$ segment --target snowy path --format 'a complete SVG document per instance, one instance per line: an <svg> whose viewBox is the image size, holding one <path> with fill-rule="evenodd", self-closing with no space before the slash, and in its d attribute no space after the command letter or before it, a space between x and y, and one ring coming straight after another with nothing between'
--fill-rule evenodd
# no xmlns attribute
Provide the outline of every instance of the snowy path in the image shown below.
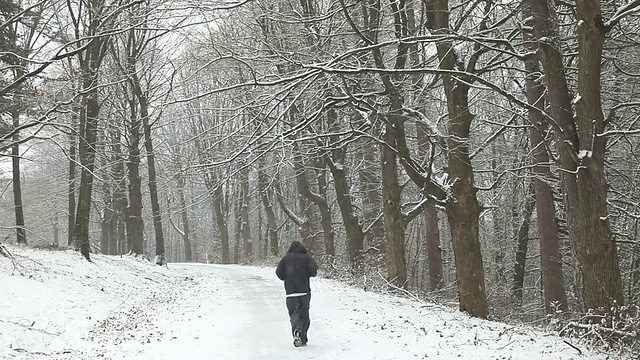
<svg viewBox="0 0 640 360"><path fill-rule="evenodd" d="M282 284L270 270L260 268L193 264L173 264L169 267L186 280L176 289L179 293L152 302L144 313L132 317L130 312L123 312L118 320L130 324L122 326L111 324L110 328L136 328L114 333L108 328L94 340L102 342L114 342L119 346L105 346L105 357L117 359L120 353L123 359L276 359L332 359L416 359L416 354L404 351L404 345L396 339L400 334L383 337L369 331L363 325L358 323L358 310L354 299L349 299L344 288L330 289L331 284L322 280L317 281L312 291L311 312L312 321L309 346L302 348L293 348L284 300ZM352 306L350 318L345 318L343 313L346 306ZM151 321L138 321L145 316ZM120 339L136 339L121 343ZM138 339L140 333L149 334Z"/></svg>
<svg viewBox="0 0 640 360"><path fill-rule="evenodd" d="M589 357L579 356L559 339L529 330L472 319L455 311L357 290L324 279L313 279L312 286L310 342L306 348L293 348L284 300L282 283L275 277L272 269L250 267L192 264L172 264L169 268L183 280L164 297L156 297L138 317L125 312L120 320L129 323L133 329L114 334L108 328L103 342L113 342L104 348L104 357L116 359L285 359L378 359L382 360L428 358L499 359L576 359Z"/></svg>
<svg viewBox="0 0 640 360"><path fill-rule="evenodd" d="M313 278L312 282L311 323L308 347L294 348L290 334L282 283L276 278L272 268L195 264L170 264L168 268L160 268L140 259L95 255L93 264L86 262L73 252L48 252L20 249L24 256L19 258L21 275L17 275L12 263L0 257L0 359L72 359L229 360L344 359L348 360L439 359L606 359L605 355L591 352L578 342L582 355L554 335L524 326L516 326L474 319L450 308L367 292L330 280Z"/></svg>

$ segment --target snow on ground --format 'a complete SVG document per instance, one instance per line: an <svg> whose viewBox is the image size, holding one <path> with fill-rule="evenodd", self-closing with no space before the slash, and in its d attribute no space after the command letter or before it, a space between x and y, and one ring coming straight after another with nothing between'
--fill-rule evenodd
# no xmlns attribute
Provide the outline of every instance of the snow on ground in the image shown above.
<svg viewBox="0 0 640 360"><path fill-rule="evenodd" d="M531 328L475 319L449 308L360 290L326 279L312 279L311 322L308 347L293 348L282 285L271 268L194 264L171 264L167 267L158 267L147 261L130 257L93 255L93 263L86 262L77 253L69 251L47 251L10 247L19 264L16 268L10 259L0 257L0 359L7 359L279 359L504 359L604 359L613 357L591 352L579 343L582 355L554 335Z"/></svg>

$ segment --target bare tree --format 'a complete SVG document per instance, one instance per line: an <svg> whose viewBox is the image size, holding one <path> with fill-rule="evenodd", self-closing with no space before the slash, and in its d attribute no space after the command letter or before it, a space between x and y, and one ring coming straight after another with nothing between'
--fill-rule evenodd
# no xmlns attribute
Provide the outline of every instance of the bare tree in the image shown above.
<svg viewBox="0 0 640 360"><path fill-rule="evenodd" d="M640 4L633 2L621 7L609 20L603 19L599 0L577 0L575 7L575 19L577 23L578 58L577 75L577 94L573 101L567 79L555 5L546 1L531 0L531 7L534 18L534 33L537 38L548 91L552 118L547 121L554 129L559 150L559 161L562 168L562 182L572 251L576 260L577 294L581 306L584 310L602 307L609 308L614 302L621 306L624 302L617 249L612 237L607 205L607 185L605 181L605 167L607 136L601 135L616 114L613 109L606 120L603 113L601 86L603 45L608 33L622 17Z"/></svg>
<svg viewBox="0 0 640 360"><path fill-rule="evenodd" d="M249 168L247 164L241 164L240 180L242 203L240 210L241 218L241 227L243 250L243 256L246 261L250 261L252 257L252 242L249 211L250 209L250 199L249 172Z"/></svg>
<svg viewBox="0 0 640 360"><path fill-rule="evenodd" d="M84 35L89 41L85 51L77 55L82 75L82 103L80 116L79 157L81 168L79 191L74 227L74 241L75 245L86 259L90 261L90 243L89 236L90 214L95 165L98 119L100 108L98 88L99 74L98 70L106 53L107 38L100 33L105 30L104 15L107 10L104 3L99 0L90 0L86 7L72 8L73 4L69 3L68 10L74 23L76 38L80 39L80 33L84 31ZM83 27L80 21L85 21L89 26Z"/></svg>
<svg viewBox="0 0 640 360"><path fill-rule="evenodd" d="M429 198L424 210L426 233L425 238L427 251L430 285L431 290L437 290L443 287L443 270L439 228L438 221L438 211L436 207L436 201ZM422 159L422 164L428 169L433 167L433 161L435 157L435 145L430 142L428 137L429 131L424 124L419 123L416 125L417 131L417 138L419 150L419 154Z"/></svg>
<svg viewBox="0 0 640 360"><path fill-rule="evenodd" d="M266 162L265 155L259 158L258 179L258 188L267 217L268 246L269 252L272 256L277 256L279 252L279 248L277 228L275 212L273 207L275 200L273 187L269 184L271 183L266 172Z"/></svg>
<svg viewBox="0 0 640 360"><path fill-rule="evenodd" d="M187 203L185 193L186 178L182 171L181 160L182 157L179 148L177 148L174 155L175 159L175 163L178 170L176 174L176 187L178 198L178 204L183 228L179 231L183 240L185 256L185 262L193 262L193 254L190 236L191 230Z"/></svg>
<svg viewBox="0 0 640 360"><path fill-rule="evenodd" d="M543 117L543 111L545 107L545 91L538 59L530 58L525 61L525 68L527 72L526 85L526 95L528 103L535 108L528 111L529 121L532 125L529 129L530 139L535 164L533 168L534 178L536 214L540 242L541 264L546 312L551 313L556 305L561 310L567 310L568 306L564 283L564 279L558 234L558 225L556 217L553 196L553 190L550 184L554 180L549 165L550 159L545 138L548 127ZM532 20L530 4L525 0L522 11L523 18ZM533 42L533 34L523 29L523 41L528 42ZM529 49L533 48L533 45L526 44Z"/></svg>

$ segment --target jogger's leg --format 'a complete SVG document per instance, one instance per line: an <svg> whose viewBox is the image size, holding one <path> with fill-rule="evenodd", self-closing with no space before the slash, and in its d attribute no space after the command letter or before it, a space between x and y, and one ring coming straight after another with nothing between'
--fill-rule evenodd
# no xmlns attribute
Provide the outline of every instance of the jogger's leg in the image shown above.
<svg viewBox="0 0 640 360"><path fill-rule="evenodd" d="M303 325L300 317L299 304L297 298L287 298L286 301L292 332L294 335L296 330L302 332Z"/></svg>
<svg viewBox="0 0 640 360"><path fill-rule="evenodd" d="M309 313L310 303L310 294L308 294L301 298L300 302L301 312L302 328L302 332L301 336L303 344L306 344L308 340L308 335L307 335L310 324L310 317Z"/></svg>
<svg viewBox="0 0 640 360"><path fill-rule="evenodd" d="M301 310L299 302L297 298L292 297L286 299L287 306L290 318L292 333L294 340L294 346L298 347L302 345L303 343L301 335L303 331L304 325L303 320L301 316Z"/></svg>

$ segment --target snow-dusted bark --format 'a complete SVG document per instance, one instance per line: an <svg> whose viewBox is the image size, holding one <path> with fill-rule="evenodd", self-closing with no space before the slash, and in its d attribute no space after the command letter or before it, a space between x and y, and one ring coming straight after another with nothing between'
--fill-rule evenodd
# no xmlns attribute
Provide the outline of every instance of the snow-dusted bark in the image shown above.
<svg viewBox="0 0 640 360"><path fill-rule="evenodd" d="M450 177L455 180L451 189L453 197L445 206L450 225L457 274L460 304L460 309L478 317L488 317L488 307L486 295L483 262L479 238L479 218L482 208L477 198L473 171L469 155L469 141L470 129L473 118L469 106L469 84L458 77L442 74L449 115L449 136L447 140L448 152L448 169ZM427 16L427 23L432 32L439 34L447 34L449 27L449 7L448 0L434 0ZM441 68L447 70L464 70L461 55L453 46L451 41L445 39L437 42L437 50Z"/></svg>
<svg viewBox="0 0 640 360"><path fill-rule="evenodd" d="M548 127L543 117L543 113L545 105L545 88L538 60L533 58L525 59L525 68L527 72L526 85L526 95L528 103L539 111L530 109L528 113L529 121L532 126L529 129L530 140L534 162L533 172L535 176L534 180L537 225L540 242L540 246L542 281L546 313L550 313L556 309L567 310L568 306L564 282L564 278L558 234L559 229L554 207L553 190L550 184L552 175L549 164L550 158L545 141L544 136ZM522 12L523 18L533 20L529 2L525 0ZM529 31L523 30L523 38L526 42L532 40L533 36Z"/></svg>
<svg viewBox="0 0 640 360"><path fill-rule="evenodd" d="M607 207L607 186L604 175L607 137L595 135L602 133L606 125L602 109L601 86L601 65L606 29L603 23L599 0L578 0L576 4L578 27L578 99L573 113L571 93L567 84L557 20L553 3L543 0L530 0L534 17L534 29L538 42L548 90L552 119L549 124L555 127L562 169L562 180L571 247L575 258L577 294L580 304L584 310L601 307L608 308L614 303L623 304L622 284L618 259L617 248L612 236ZM590 151L592 155L579 157L583 150Z"/></svg>

